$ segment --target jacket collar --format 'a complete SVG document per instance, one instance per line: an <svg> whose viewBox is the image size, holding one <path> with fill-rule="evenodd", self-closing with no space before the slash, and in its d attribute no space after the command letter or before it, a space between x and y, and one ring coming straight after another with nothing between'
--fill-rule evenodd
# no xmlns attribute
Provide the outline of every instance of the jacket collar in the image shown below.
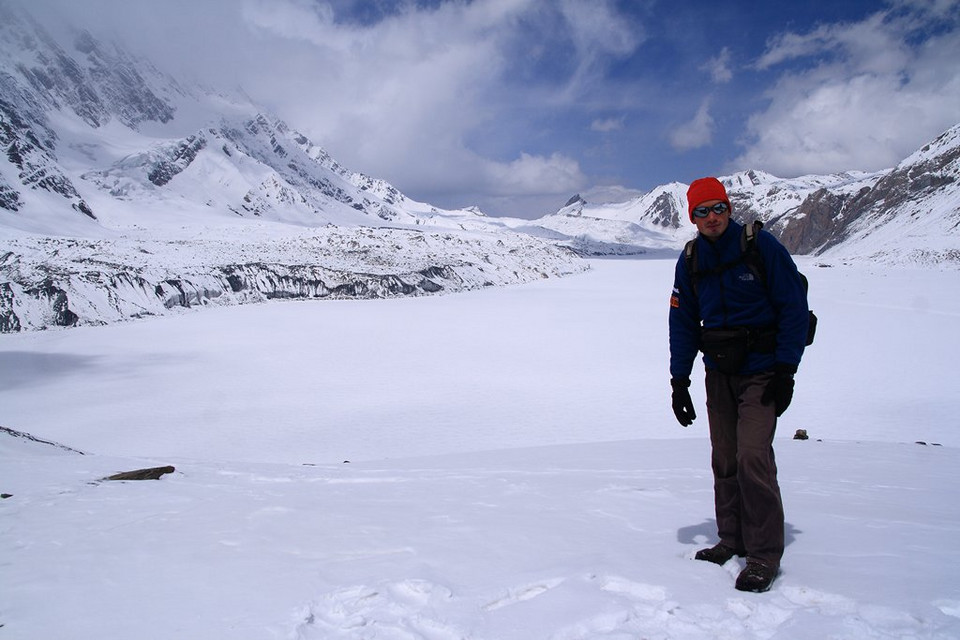
<svg viewBox="0 0 960 640"><path fill-rule="evenodd" d="M731 218L725 231L716 240L712 242L703 235L698 233L700 239L720 250L726 247L733 241L739 243L739 239L743 226Z"/></svg>

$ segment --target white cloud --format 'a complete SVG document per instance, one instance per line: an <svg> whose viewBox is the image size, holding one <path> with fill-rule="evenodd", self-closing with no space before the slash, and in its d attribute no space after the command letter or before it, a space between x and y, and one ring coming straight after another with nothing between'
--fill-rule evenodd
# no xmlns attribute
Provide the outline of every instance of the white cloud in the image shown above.
<svg viewBox="0 0 960 640"><path fill-rule="evenodd" d="M682 151L704 147L712 143L714 121L710 113L710 98L703 100L697 112L691 121L681 125L672 131L669 137L671 145L675 150Z"/></svg>
<svg viewBox="0 0 960 640"><path fill-rule="evenodd" d="M613 117L609 118L594 120L591 124L590 129L593 131L604 133L623 130L624 128L625 121L623 117L616 118Z"/></svg>
<svg viewBox="0 0 960 640"><path fill-rule="evenodd" d="M709 73L713 82L717 84L722 84L730 82L733 77L733 73L730 67L730 60L731 54L728 47L724 47L718 55L707 62L701 68Z"/></svg>
<svg viewBox="0 0 960 640"><path fill-rule="evenodd" d="M893 166L920 145L960 121L960 34L957 29L957 4L947 8L924 2L909 2L855 23L822 26L807 34L783 34L770 41L767 51L756 62L758 70L784 68L782 75L767 93L769 108L748 118L745 150L730 169L759 168L784 176L858 169L877 170Z"/></svg>
<svg viewBox="0 0 960 640"><path fill-rule="evenodd" d="M405 4L399 12L369 24L342 24L330 8L302 0L246 0L245 16L248 26L263 36L298 43L300 55L290 56L289 67L277 80L262 75L257 95L265 95L271 82L289 82L291 75L301 77L302 93L278 107L288 119L325 146L342 164L392 181L413 196L434 198L439 194L458 194L464 198L527 196L534 194L568 195L586 183L578 162L558 153L522 154L506 161L474 150L468 141L481 129L493 136L508 136L496 125L504 107L532 101L540 107L573 104L589 91L604 57L622 55L636 48L639 36L620 21L607 3L562 2L556 5L538 0L477 0L471 3L451 2L428 8ZM544 24L561 24L576 53L565 81L552 88L541 84L507 86L503 79L517 64L518 47L531 46L523 31L535 22L541 30ZM610 130L623 124L611 118L595 125ZM516 142L500 146L501 154ZM553 22L542 17L552 11ZM552 37L550 33L538 33L540 38Z"/></svg>
<svg viewBox="0 0 960 640"><path fill-rule="evenodd" d="M630 188L619 185L598 185L581 192L581 196L589 203L622 203L644 195L644 191Z"/></svg>
<svg viewBox="0 0 960 640"><path fill-rule="evenodd" d="M334 13L330 5L323 3L313 3L302 0L283 0L275 2L264 0L246 0L240 5L242 18L253 30L261 30L282 38L299 39L317 44L324 44L335 33L333 29Z"/></svg>
<svg viewBox="0 0 960 640"><path fill-rule="evenodd" d="M464 189L488 165L465 147L464 140L470 131L494 117L500 79L508 60L503 46L509 27L535 4L533 0L489 0L471 3L446 3L429 10L408 5L398 13L368 25L340 24L329 9L318 12L300 0L272 1L248 0L247 18L253 26L273 36L298 40L302 42L301 58L292 59L294 74L289 68L279 80L286 83L292 75L305 77L302 93L278 106L287 118L305 128L347 166L388 179L409 191ZM269 94L270 77L263 77L257 95Z"/></svg>
<svg viewBox="0 0 960 640"><path fill-rule="evenodd" d="M557 153L547 157L521 153L520 157L508 164L492 162L486 164L485 178L488 185L488 191L501 196L518 196L568 194L579 190L586 184L586 180L576 160Z"/></svg>

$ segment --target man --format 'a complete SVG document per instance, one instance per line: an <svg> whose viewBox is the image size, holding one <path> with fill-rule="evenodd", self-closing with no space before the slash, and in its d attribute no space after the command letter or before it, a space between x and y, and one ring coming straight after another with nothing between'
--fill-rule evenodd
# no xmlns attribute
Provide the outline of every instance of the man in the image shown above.
<svg viewBox="0 0 960 640"><path fill-rule="evenodd" d="M670 305L670 364L673 410L682 427L689 426L697 416L688 390L693 363L699 351L704 353L707 407L712 449L716 515L719 544L697 552L696 558L722 565L735 556L746 557L746 566L735 583L738 590L760 592L768 590L779 572L784 546L784 517L773 447L777 419L788 407L793 396L794 379L806 342L808 315L806 289L793 260L785 248L768 232L756 231L754 261L746 259L744 227L731 219L732 207L723 184L713 177L694 180L687 192L690 221L696 225L699 234L677 262Z"/></svg>

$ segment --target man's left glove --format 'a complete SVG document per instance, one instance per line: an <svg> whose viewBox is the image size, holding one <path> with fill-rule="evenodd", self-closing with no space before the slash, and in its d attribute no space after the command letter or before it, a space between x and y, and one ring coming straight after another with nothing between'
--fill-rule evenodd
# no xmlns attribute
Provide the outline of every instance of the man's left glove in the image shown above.
<svg viewBox="0 0 960 640"><path fill-rule="evenodd" d="M689 378L671 378L671 385L673 389L672 396L672 407L678 421L682 426L686 427L692 424L696 417L696 415L690 394L688 390L690 383Z"/></svg>
<svg viewBox="0 0 960 640"><path fill-rule="evenodd" d="M776 416L780 417L786 411L792 400L794 389L794 376L798 366L784 363L777 363L774 368L774 374L767 386L761 398L761 403L765 405L774 403Z"/></svg>

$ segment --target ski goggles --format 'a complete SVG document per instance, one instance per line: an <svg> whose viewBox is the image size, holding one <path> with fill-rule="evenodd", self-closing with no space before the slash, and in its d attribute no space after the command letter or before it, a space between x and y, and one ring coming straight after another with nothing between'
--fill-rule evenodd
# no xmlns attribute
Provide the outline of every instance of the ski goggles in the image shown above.
<svg viewBox="0 0 960 640"><path fill-rule="evenodd" d="M707 218L711 213L715 213L719 215L723 215L729 211L729 205L724 202L720 202L709 207L703 206L694 208L692 212L693 216L700 218Z"/></svg>

